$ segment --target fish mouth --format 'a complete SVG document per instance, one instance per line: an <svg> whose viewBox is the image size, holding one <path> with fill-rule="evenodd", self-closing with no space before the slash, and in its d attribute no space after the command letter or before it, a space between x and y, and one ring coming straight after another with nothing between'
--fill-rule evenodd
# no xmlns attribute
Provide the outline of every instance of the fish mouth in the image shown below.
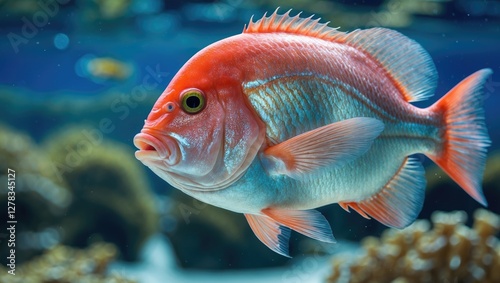
<svg viewBox="0 0 500 283"><path fill-rule="evenodd" d="M168 136L162 136L159 138L143 130L143 131L135 136L133 140L134 144L138 149L135 153L135 157L146 165L148 166L153 165L157 166L163 163L170 166L177 164L179 160L178 148L177 144L174 139Z"/></svg>

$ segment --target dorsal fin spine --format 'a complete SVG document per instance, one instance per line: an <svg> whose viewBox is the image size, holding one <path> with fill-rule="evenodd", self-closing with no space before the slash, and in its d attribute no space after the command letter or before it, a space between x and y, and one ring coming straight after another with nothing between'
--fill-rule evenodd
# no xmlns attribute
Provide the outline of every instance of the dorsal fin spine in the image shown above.
<svg viewBox="0 0 500 283"><path fill-rule="evenodd" d="M277 14L278 13L273 13L270 17L269 21L272 22L274 22L276 20ZM280 24L279 22L278 24Z"/></svg>
<svg viewBox="0 0 500 283"><path fill-rule="evenodd" d="M293 25L299 18L300 13L294 17L293 16L287 26L286 31L289 31L290 29Z"/></svg>
<svg viewBox="0 0 500 283"><path fill-rule="evenodd" d="M302 29L304 29L304 32L309 33L310 33L312 29L314 29L316 25L319 21L319 19L317 19L313 20L312 18L314 15L311 16L306 19L308 20L304 20L303 24L299 27ZM314 22L314 24L310 24L307 28L307 24L311 22Z"/></svg>
<svg viewBox="0 0 500 283"><path fill-rule="evenodd" d="M305 18L305 20L297 26L297 29L301 29L302 30L307 23L308 22L311 20L314 15L309 16L311 17ZM307 30L304 31L307 32L311 29L310 28ZM301 14L300 12L299 15Z"/></svg>
<svg viewBox="0 0 500 283"><path fill-rule="evenodd" d="M259 24L257 28L259 30L261 29L265 21L264 20L260 20ZM267 14L267 10L264 14L262 19L266 19ZM250 24L249 22L249 28L250 26L251 22Z"/></svg>
<svg viewBox="0 0 500 283"><path fill-rule="evenodd" d="M278 16L280 17L279 22L278 22L274 25L273 24L273 22L268 19L270 26L273 26L276 28L278 28L285 24L286 21L291 19L291 17L289 15L291 11L291 9L284 14L280 16L277 13L277 9L274 14L276 14L277 18ZM284 32L288 32L289 31L288 28L290 27L287 27L284 31Z"/></svg>

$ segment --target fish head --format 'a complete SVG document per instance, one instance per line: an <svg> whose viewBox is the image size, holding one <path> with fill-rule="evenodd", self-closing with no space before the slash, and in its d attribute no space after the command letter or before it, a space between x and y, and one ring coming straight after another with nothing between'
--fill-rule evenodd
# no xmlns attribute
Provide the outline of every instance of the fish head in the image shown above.
<svg viewBox="0 0 500 283"><path fill-rule="evenodd" d="M153 107L141 132L134 137L134 144L139 150L135 153L136 157L158 175L174 187L183 190L207 191L224 189L242 176L255 157L264 141L265 128L255 114L242 91L242 84L239 78L240 72L236 69L215 64L218 60L206 60L195 55L174 77Z"/></svg>

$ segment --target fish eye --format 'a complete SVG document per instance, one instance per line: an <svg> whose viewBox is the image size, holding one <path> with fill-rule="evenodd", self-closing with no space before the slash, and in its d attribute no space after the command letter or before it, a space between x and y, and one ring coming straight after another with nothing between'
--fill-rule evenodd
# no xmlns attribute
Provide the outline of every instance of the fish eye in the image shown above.
<svg viewBox="0 0 500 283"><path fill-rule="evenodd" d="M198 113L204 108L205 104L205 97L202 91L197 89L189 89L184 91L181 95L181 104L182 108L186 113L190 114L194 114Z"/></svg>

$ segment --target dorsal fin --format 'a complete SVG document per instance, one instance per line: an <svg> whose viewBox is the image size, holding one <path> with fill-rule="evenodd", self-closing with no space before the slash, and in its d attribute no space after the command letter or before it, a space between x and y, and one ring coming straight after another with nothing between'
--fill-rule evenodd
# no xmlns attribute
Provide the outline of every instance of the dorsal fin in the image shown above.
<svg viewBox="0 0 500 283"><path fill-rule="evenodd" d="M251 18L249 24L244 28L243 33L269 33L278 32L309 36L351 46L365 53L368 57L373 59L385 70L401 93L406 101L411 102L424 100L433 95L437 84L437 72L430 56L418 43L393 30L382 28L374 28L362 30L355 30L349 33L341 32L334 28L328 26L328 22L319 24L320 18L312 19L313 15L307 18L300 18L301 13L290 17L291 10L279 16L277 8L274 13L268 17L265 13L261 19L254 22Z"/></svg>
<svg viewBox="0 0 500 283"><path fill-rule="evenodd" d="M437 71L431 58L427 52L415 41L393 30L382 28L372 28L364 30L356 30L347 34L338 36L338 40L342 41L349 45L362 50L380 63L392 78L396 85L401 91L406 101L412 102L425 100L433 95L437 84Z"/></svg>
<svg viewBox="0 0 500 283"><path fill-rule="evenodd" d="M253 23L253 15L247 27L246 24L242 33L263 33L280 32L304 35L328 40L332 40L335 34L344 34L346 33L337 31L337 28L328 27L329 22L323 23L318 23L322 18L312 19L315 15L305 18L300 18L301 12L294 16L290 16L291 9L281 15L277 14L279 8L275 10L273 14L268 17L266 12L263 17Z"/></svg>

